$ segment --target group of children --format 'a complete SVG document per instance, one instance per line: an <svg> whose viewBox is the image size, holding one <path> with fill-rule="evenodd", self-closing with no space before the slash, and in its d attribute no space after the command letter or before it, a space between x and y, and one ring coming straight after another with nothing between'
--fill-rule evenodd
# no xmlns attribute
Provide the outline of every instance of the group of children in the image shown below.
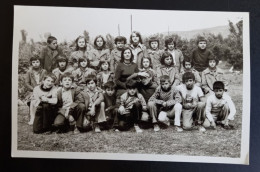
<svg viewBox="0 0 260 172"><path fill-rule="evenodd" d="M184 57L181 51L176 48L176 42L171 38L165 39L165 50L159 50L159 40L154 37L149 40L149 50L144 46L139 32L134 31L130 37L129 46L125 37L119 36L115 38L116 48L111 51L106 48L106 40L99 34L94 41L94 47L87 43L86 39L80 35L76 40L76 48L69 58L65 57L57 46L57 38L50 36L47 41L47 46L43 48L39 57L30 57L31 67L26 74L26 86L32 94L29 102L30 110L30 118L29 125L33 125L33 133L65 132L72 131L76 133L92 130L96 132L107 129L113 129L117 131L126 131L133 127L138 134L146 128L153 127L156 132L162 128L170 125L170 119L174 119L175 130L179 132L198 126L199 131L205 132L208 127L216 128L216 123L227 129L231 128L229 121L234 119L236 111L234 104L227 92L227 84L223 71L217 67L218 59L206 48L207 42L202 36L197 42L198 48L194 50L191 57Z"/></svg>

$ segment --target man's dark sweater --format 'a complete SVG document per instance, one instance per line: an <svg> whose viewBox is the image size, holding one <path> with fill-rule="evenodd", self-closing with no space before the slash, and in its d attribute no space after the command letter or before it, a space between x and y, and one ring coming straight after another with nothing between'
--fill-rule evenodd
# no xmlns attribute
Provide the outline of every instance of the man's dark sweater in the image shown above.
<svg viewBox="0 0 260 172"><path fill-rule="evenodd" d="M212 53L212 52L206 49L202 50L198 48L199 49L194 50L192 54L192 59L194 63L194 69L195 69L199 72L201 72L207 68L208 66L208 58Z"/></svg>

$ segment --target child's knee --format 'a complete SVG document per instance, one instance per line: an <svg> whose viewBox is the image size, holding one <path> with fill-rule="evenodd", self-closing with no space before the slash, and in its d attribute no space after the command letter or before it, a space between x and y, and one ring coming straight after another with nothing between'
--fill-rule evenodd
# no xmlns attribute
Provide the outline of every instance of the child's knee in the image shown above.
<svg viewBox="0 0 260 172"><path fill-rule="evenodd" d="M141 121L148 121L149 119L149 114L147 112L143 112L142 114Z"/></svg>
<svg viewBox="0 0 260 172"><path fill-rule="evenodd" d="M149 103L148 101L148 108L155 107L156 106L155 102L150 101Z"/></svg>
<svg viewBox="0 0 260 172"><path fill-rule="evenodd" d="M79 103L77 107L78 109L83 111L83 109L84 111L86 107L83 103Z"/></svg>
<svg viewBox="0 0 260 172"><path fill-rule="evenodd" d="M198 107L200 109L204 108L206 105L206 103L204 102L198 102L197 108Z"/></svg>
<svg viewBox="0 0 260 172"><path fill-rule="evenodd" d="M207 128L210 127L210 123L208 119L205 119L203 123L203 127Z"/></svg>
<svg viewBox="0 0 260 172"><path fill-rule="evenodd" d="M182 110L182 105L180 103L176 103L174 107L175 110Z"/></svg>

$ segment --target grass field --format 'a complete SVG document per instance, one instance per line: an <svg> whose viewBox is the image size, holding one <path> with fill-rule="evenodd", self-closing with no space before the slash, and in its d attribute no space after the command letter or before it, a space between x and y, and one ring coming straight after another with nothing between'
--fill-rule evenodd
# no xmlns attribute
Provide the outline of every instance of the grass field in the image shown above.
<svg viewBox="0 0 260 172"><path fill-rule="evenodd" d="M29 117L28 107L24 106L19 106L18 112L18 150L49 151L74 152L98 152L121 153L135 153L158 154L206 156L217 157L239 157L240 155L241 144L242 102L242 79L243 75L226 74L228 75L230 85L229 92L236 106L237 112L234 123L235 129L231 130L226 130L219 126L218 125L216 130L208 130L204 133L200 133L198 130L194 129L191 131L185 131L181 133L177 133L172 126L155 133L152 129L143 130L145 131L140 134L135 133L133 129L127 132L103 131L100 133L95 133L92 131L75 135L71 133L59 134L53 133L49 135L39 134L33 134L32 127L27 124Z"/></svg>

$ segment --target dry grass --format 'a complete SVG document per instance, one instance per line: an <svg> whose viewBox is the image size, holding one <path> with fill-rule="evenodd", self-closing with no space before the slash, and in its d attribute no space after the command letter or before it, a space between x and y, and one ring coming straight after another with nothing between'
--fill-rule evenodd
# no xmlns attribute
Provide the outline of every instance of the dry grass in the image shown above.
<svg viewBox="0 0 260 172"><path fill-rule="evenodd" d="M144 130L143 134L136 134L133 130L126 132L122 132L118 133L111 130L109 131L103 131L97 134L92 131L75 135L71 133L59 134L54 133L50 135L37 134L33 134L32 130L32 126L28 126L27 124L29 116L28 113L28 107L24 106L19 106L18 123L18 150L50 151L75 152L99 152L122 153L136 153L159 154L184 155L209 156L220 157L240 157L241 139L241 131L242 97L242 75L236 75L228 74L230 81L230 94L233 99L237 109L236 117L234 122L235 128L234 130L225 130L218 125L217 130L207 130L206 133L201 133L197 130L185 131L181 133L177 133L171 125L168 129L162 130L156 133L151 129Z"/></svg>

